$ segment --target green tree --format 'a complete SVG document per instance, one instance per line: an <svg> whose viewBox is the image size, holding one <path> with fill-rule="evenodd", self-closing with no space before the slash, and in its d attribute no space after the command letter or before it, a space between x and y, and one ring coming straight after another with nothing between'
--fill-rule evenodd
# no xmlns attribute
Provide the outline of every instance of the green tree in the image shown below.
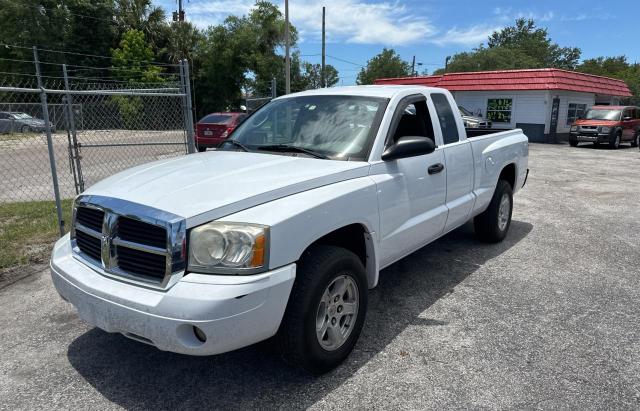
<svg viewBox="0 0 640 411"><path fill-rule="evenodd" d="M24 0L18 1L0 0L0 39L6 43L27 46L27 48L0 47L0 57L7 59L32 61L33 55L29 46L37 46L41 49L72 51L76 53L107 55L115 40L115 25L112 19L114 8L112 0L68 0L63 3L53 0ZM105 60L98 61L94 58L72 54L41 52L40 59L45 62L90 65L105 65ZM33 73L33 64L6 60L0 60L0 72ZM42 74L60 76L62 71L59 66L42 64Z"/></svg>
<svg viewBox="0 0 640 411"><path fill-rule="evenodd" d="M630 64L627 60L626 56L618 56L614 57L599 57L585 60L577 67L577 71L602 76L610 77L620 79L626 82L634 96L640 96L640 64L636 63Z"/></svg>
<svg viewBox="0 0 640 411"><path fill-rule="evenodd" d="M197 58L198 49L200 48L205 38L202 32L189 22L174 22L169 28L168 42L166 47L163 51L168 61L172 63L177 63L180 59L185 59L192 61Z"/></svg>
<svg viewBox="0 0 640 411"><path fill-rule="evenodd" d="M143 32L148 40L154 52L158 52L166 45L168 37L168 26L164 10L159 6L154 6L151 0L116 0L115 11L115 16L120 36L131 30L137 30Z"/></svg>
<svg viewBox="0 0 640 411"><path fill-rule="evenodd" d="M490 49L499 48L505 48L523 53L535 60L542 67L551 67L571 70L576 68L580 58L581 52L579 48L571 47L561 47L556 43L552 42L547 29L537 27L534 20L521 18L516 20L515 25L507 27L499 31L492 33L488 40L488 46Z"/></svg>
<svg viewBox="0 0 640 411"><path fill-rule="evenodd" d="M118 48L112 50L112 71L113 75L121 80L138 83L160 83L162 80L161 74L162 70L160 67L153 64L155 57L152 47L146 42L144 33L138 30L133 29L126 32L123 36Z"/></svg>
<svg viewBox="0 0 640 411"><path fill-rule="evenodd" d="M357 84L373 84L374 79L393 77L402 77L410 75L410 65L405 61L392 49L388 49L384 48L382 52L368 61L366 67L361 69L357 77Z"/></svg>
<svg viewBox="0 0 640 411"><path fill-rule="evenodd" d="M301 75L305 83L305 89L316 89L321 87L321 64L314 64L307 62L302 63L303 72ZM337 69L331 65L325 65L325 77L326 87L331 87L337 84L339 80L339 75Z"/></svg>

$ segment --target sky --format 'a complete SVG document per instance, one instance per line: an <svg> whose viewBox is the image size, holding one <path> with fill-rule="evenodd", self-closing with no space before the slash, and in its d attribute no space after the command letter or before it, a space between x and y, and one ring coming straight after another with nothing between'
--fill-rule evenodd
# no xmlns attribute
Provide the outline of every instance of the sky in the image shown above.
<svg viewBox="0 0 640 411"><path fill-rule="evenodd" d="M326 6L326 46L327 62L339 70L341 85L353 85L361 67L384 47L395 49L410 64L415 55L417 72L432 71L443 66L446 56L470 50L484 42L493 31L512 24L518 17L533 18L540 27L547 27L552 40L560 45L582 48L582 59L594 57L626 55L631 62L640 61L640 44L637 33L639 24L628 17L640 15L640 0L528 0L464 1L458 0L327 0L323 1L289 0L290 21L299 32L298 48L305 61L320 63L322 6ZM221 23L229 14L242 15L249 11L256 0L184 0L186 19L201 28ZM177 7L177 0L155 0L154 4L164 7L169 17ZM284 14L284 1L276 0L279 6Z"/></svg>

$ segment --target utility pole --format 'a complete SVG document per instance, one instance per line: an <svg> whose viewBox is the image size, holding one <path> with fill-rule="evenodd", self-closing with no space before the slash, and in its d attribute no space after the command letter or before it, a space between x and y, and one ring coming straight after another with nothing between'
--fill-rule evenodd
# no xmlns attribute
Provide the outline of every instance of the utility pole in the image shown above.
<svg viewBox="0 0 640 411"><path fill-rule="evenodd" d="M415 56L414 54L412 61L411 71L411 75L412 77L415 76Z"/></svg>
<svg viewBox="0 0 640 411"><path fill-rule="evenodd" d="M285 94L290 94L291 90L290 89L290 45L289 20L289 15L288 0L285 0L285 54L286 52L285 61Z"/></svg>
<svg viewBox="0 0 640 411"><path fill-rule="evenodd" d="M447 56L445 60L445 73L447 70L449 61L451 58L451 56Z"/></svg>
<svg viewBox="0 0 640 411"><path fill-rule="evenodd" d="M173 14L173 21L175 22L177 21L182 22L184 21L185 13L183 9L183 0L178 0L178 12L174 11Z"/></svg>
<svg viewBox="0 0 640 411"><path fill-rule="evenodd" d="M323 5L322 10L322 46L321 69L321 88L326 88L325 66L325 58L326 58L325 54L326 50L325 35L325 8Z"/></svg>

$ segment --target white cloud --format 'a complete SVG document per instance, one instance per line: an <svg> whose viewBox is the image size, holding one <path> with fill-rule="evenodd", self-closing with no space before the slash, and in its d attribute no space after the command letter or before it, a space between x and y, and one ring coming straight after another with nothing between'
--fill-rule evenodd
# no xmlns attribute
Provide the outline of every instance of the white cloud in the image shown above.
<svg viewBox="0 0 640 411"><path fill-rule="evenodd" d="M500 20L504 22L512 22L519 18L531 19L537 22L548 22L554 20L556 16L553 11L549 11L542 13L535 12L531 11L520 11L514 12L512 8L503 8L497 7L493 9L493 14Z"/></svg>
<svg viewBox="0 0 640 411"><path fill-rule="evenodd" d="M344 41L350 43L369 44L402 45L424 43L426 39L436 33L435 27L430 23L426 17L417 15L403 4L398 2L367 3L360 0L327 0L323 3L326 8L326 28L329 41ZM311 41L320 39L322 5L312 1L298 1L290 5L291 22L302 32L305 37L309 37Z"/></svg>
<svg viewBox="0 0 640 411"><path fill-rule="evenodd" d="M495 31L500 30L503 26L496 26L476 25L466 28L459 29L458 27L454 27L446 31L444 34L436 36L429 41L435 44L440 45L456 44L467 46L476 46L487 41L487 38Z"/></svg>
<svg viewBox="0 0 640 411"><path fill-rule="evenodd" d="M425 42L426 38L436 33L435 29L426 17L416 15L414 11L398 1L387 1L379 3L368 3L363 0L326 0L323 4L310 0L290 2L289 9L291 22L297 28L302 41L320 41L322 6L326 6L326 29L328 41L365 44L404 45ZM188 20L202 29L220 23L230 14L241 15L247 14L255 4L255 0L202 0L188 5ZM280 3L280 8L284 13L284 4Z"/></svg>

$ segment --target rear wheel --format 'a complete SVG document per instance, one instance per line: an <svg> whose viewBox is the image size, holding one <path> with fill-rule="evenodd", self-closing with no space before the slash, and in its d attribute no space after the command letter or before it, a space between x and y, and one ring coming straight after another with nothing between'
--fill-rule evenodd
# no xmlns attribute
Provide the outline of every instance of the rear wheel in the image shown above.
<svg viewBox="0 0 640 411"><path fill-rule="evenodd" d="M621 132L617 132L611 139L609 143L610 148L613 149L618 149L620 144L621 138Z"/></svg>
<svg viewBox="0 0 640 411"><path fill-rule="evenodd" d="M632 147L639 147L640 145L640 132L636 132L632 141L631 144Z"/></svg>
<svg viewBox="0 0 640 411"><path fill-rule="evenodd" d="M207 148L202 146L198 146L198 151L200 152L204 152L208 149Z"/></svg>
<svg viewBox="0 0 640 411"><path fill-rule="evenodd" d="M315 374L325 373L339 365L351 352L359 336L364 323L367 307L367 283L364 267L361 261L354 253L339 247L323 245L317 245L306 251L298 264L296 278L282 323L278 332L277 338L282 356L289 363Z"/></svg>
<svg viewBox="0 0 640 411"><path fill-rule="evenodd" d="M513 204L513 193L511 185L504 180L499 180L495 191L488 208L482 213L474 218L474 226L476 234L481 241L488 242L498 242L504 239L509 229L511 221Z"/></svg>

